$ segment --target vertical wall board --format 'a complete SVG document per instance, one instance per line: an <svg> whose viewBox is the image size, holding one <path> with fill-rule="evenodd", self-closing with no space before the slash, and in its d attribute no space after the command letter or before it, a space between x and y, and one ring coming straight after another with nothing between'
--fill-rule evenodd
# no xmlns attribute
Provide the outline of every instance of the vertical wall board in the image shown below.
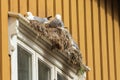
<svg viewBox="0 0 120 80"><path fill-rule="evenodd" d="M0 74L2 78L1 80L10 80L10 61L8 53L8 5L5 4L8 4L8 0L0 0L0 13L1 11L0 16L0 22L1 20L0 25L0 57L1 55L0 62L1 64L0 65L1 66L0 69L1 70Z"/></svg>
<svg viewBox="0 0 120 80"><path fill-rule="evenodd" d="M89 80L94 80L94 69L93 64L94 66L93 61L93 46L92 39L93 41L92 36L93 38L92 33L92 25L91 12L91 1L89 0L85 0L85 8L86 12L85 10L86 14L85 12L86 16L85 14L86 18L86 39L87 43L86 41L87 45L87 49L86 47L87 55L86 54L87 58L87 64L91 69L90 73L89 71L88 73L88 77L87 75L88 79Z"/></svg>
<svg viewBox="0 0 120 80"><path fill-rule="evenodd" d="M24 15L27 11L28 7L28 5L27 0L17 0L19 1L18 4L19 4L18 8L18 12Z"/></svg>
<svg viewBox="0 0 120 80"><path fill-rule="evenodd" d="M114 21L113 19L114 25L114 30L113 28L114 32L114 40L115 46L114 44L115 49L114 47L115 51L115 62L116 68L115 66L116 70L115 68L116 72L115 74L116 76L116 80L120 80L120 34L119 36L120 32L119 20L118 15L118 9L117 0L114 0L114 7L113 5L114 11L113 10L114 14Z"/></svg>
<svg viewBox="0 0 120 80"><path fill-rule="evenodd" d="M85 35L85 21L84 23L85 19L85 13L84 12L85 10L84 5L85 7L84 3L85 5L84 0L78 0L78 9L79 19L79 23L78 21L79 25L79 38L80 42L79 40L80 48L80 49L82 53L83 58L83 62L87 63L86 62L86 52L85 48L86 48Z"/></svg>
<svg viewBox="0 0 120 80"><path fill-rule="evenodd" d="M46 9L45 4L45 0L38 0L38 16L43 17L45 17L45 7Z"/></svg>
<svg viewBox="0 0 120 80"><path fill-rule="evenodd" d="M2 37L1 39L2 35L1 33L2 33L1 27L2 29L1 24L1 6L0 7L0 44L2 44ZM0 64L2 64L2 45L0 45ZM0 65L0 80L2 80L2 65ZM0 6L1 4L1 2L0 0Z"/></svg>
<svg viewBox="0 0 120 80"><path fill-rule="evenodd" d="M109 73L108 68L108 63L107 50L107 40L106 36L107 38L106 31L106 13L105 9L106 11L105 4L104 0L100 0L100 16L99 14L100 22L100 33L101 37L100 35L101 39L101 51L102 57L101 55L102 59L101 57L102 65L101 63L102 67L101 65L102 73L102 80L108 80L108 71Z"/></svg>
<svg viewBox="0 0 120 80"><path fill-rule="evenodd" d="M78 42L78 32L76 31L78 31L77 18L77 13L76 0L71 0L71 5L70 3L71 7L71 16L70 14L71 20L71 26L72 36L77 44Z"/></svg>
<svg viewBox="0 0 120 80"><path fill-rule="evenodd" d="M108 40L107 38L108 42L107 40L108 44L108 59L109 61L108 62L109 66L108 64L109 67L108 68L110 72L109 75L109 80L115 80L115 76L114 67L115 69L114 64L114 52L113 39L113 28L112 15L112 7L111 3L112 1L111 0L107 0L107 6L106 4L107 8L107 36Z"/></svg>
<svg viewBox="0 0 120 80"><path fill-rule="evenodd" d="M99 17L98 13L99 15L98 11L99 13L98 4L98 0L96 0L96 2L93 0L92 3L92 7L93 11L92 15L93 19L93 44L94 48L93 46L94 50L93 48L94 52L94 55L93 53L94 59L94 68L95 72L94 70L95 73L94 74L95 80L101 80L101 56L100 52L101 54L100 47L100 38L99 25Z"/></svg>
<svg viewBox="0 0 120 80"><path fill-rule="evenodd" d="M63 10L62 5L62 0L55 0L55 8L56 6L55 11L56 11L55 14L60 14L62 17L62 8Z"/></svg>
<svg viewBox="0 0 120 80"><path fill-rule="evenodd" d="M37 7L38 5L37 0L28 0L27 4L27 8L29 12L32 12L32 14L37 16Z"/></svg>
<svg viewBox="0 0 120 80"><path fill-rule="evenodd" d="M64 23L65 27L67 27L70 32L70 19L69 6L69 1L71 0L63 0L63 13Z"/></svg>
<svg viewBox="0 0 120 80"><path fill-rule="evenodd" d="M53 16L54 18L54 7L53 2L54 4L53 0L47 0L47 9L46 7L47 11L47 16Z"/></svg>
<svg viewBox="0 0 120 80"><path fill-rule="evenodd" d="M7 0L10 2L8 3L9 7L8 5L9 11L14 12L18 12L18 0Z"/></svg>

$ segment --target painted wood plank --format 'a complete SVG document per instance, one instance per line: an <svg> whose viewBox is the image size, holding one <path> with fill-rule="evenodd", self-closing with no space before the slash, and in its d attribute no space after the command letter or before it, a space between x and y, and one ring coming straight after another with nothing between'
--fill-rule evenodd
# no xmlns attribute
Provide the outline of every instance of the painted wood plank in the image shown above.
<svg viewBox="0 0 120 80"><path fill-rule="evenodd" d="M0 73L1 77L0 75L1 78L0 79L3 80L10 80L10 58L8 54L8 3L7 5L5 4L9 2L7 1L9 0L0 0L0 13L1 11L0 16L0 57L1 55L0 62L1 63L0 66L1 66L0 69L1 70Z"/></svg>
<svg viewBox="0 0 120 80"><path fill-rule="evenodd" d="M94 69L93 64L94 66L93 61L93 46L92 39L93 41L92 37L93 39L92 32L92 25L91 12L91 1L89 0L85 0L85 10L86 14L85 12L86 16L85 14L86 18L86 44L87 42L86 48L87 54L86 52L87 60L87 65L92 69L90 70L92 71L88 72L88 77L87 75L88 79L89 80L94 80Z"/></svg>
<svg viewBox="0 0 120 80"><path fill-rule="evenodd" d="M63 0L63 7L64 5L63 10L63 17L64 21L63 19L65 27L67 27L70 32L70 17L69 8L70 10L69 5L69 1L71 0Z"/></svg>
<svg viewBox="0 0 120 80"><path fill-rule="evenodd" d="M101 37L101 51L102 57L101 55L102 59L101 58L102 63L101 66L102 64L101 68L102 66L102 80L109 80L108 77L108 71L109 73L108 68L108 59L107 55L108 57L107 52L108 54L107 49L107 40L106 27L106 13L105 9L106 11L105 4L104 0L100 0L100 18L99 16L100 20L100 31L101 35L100 33Z"/></svg>
<svg viewBox="0 0 120 80"><path fill-rule="evenodd" d="M45 10L46 6L45 8L45 0L38 0L38 16L41 17L45 17L45 12L46 14Z"/></svg>
<svg viewBox="0 0 120 80"><path fill-rule="evenodd" d="M120 71L120 28L119 23L119 19L118 15L119 17L118 12L118 4L117 0L114 0L113 8L114 10L114 21L113 19L114 25L114 30L113 28L114 32L114 40L115 46L114 44L115 50L115 62L116 68L115 66L116 74L115 72L116 80L120 80L120 75L119 77Z"/></svg>
<svg viewBox="0 0 120 80"><path fill-rule="evenodd" d="M72 36L76 43L78 43L78 30L77 25L78 27L77 22L77 11L76 4L76 0L71 0L71 5L70 3L71 7L71 16L70 14L71 20L71 26Z"/></svg>
<svg viewBox="0 0 120 80"><path fill-rule="evenodd" d="M112 1L111 0L107 0L107 36L108 40L107 38L108 42L108 55L109 63L108 61L109 65L108 69L109 67L109 73L110 71L109 76L109 80L115 80L115 75L114 68L115 70L114 63L114 51L113 44L114 46L113 41L113 28L112 15L112 4L111 6Z"/></svg>
<svg viewBox="0 0 120 80"><path fill-rule="evenodd" d="M98 10L99 12L98 7L98 0L94 1L95 0L92 1L93 15L92 13L93 19L93 40L94 46L93 44L94 48L94 69L95 67L94 71L95 69L94 77L95 75L95 80L101 80L101 56L100 51L101 53L100 48L100 38L99 25L99 17L98 13L99 15Z"/></svg>
<svg viewBox="0 0 120 80"><path fill-rule="evenodd" d="M1 27L2 29L1 24L1 6L0 7L0 44L2 44L2 37L1 39L2 35L2 33L1 35L2 31ZM2 45L0 45L0 64L2 64ZM2 80L2 65L0 65L0 80ZM0 6L1 4L1 2L0 0Z"/></svg>
<svg viewBox="0 0 120 80"><path fill-rule="evenodd" d="M18 1L19 7L18 8L18 12L24 15L27 11L28 7L27 4L28 6L27 0L18 0L19 2Z"/></svg>
<svg viewBox="0 0 120 80"><path fill-rule="evenodd" d="M79 38L80 42L79 40L80 47L80 51L81 50L83 58L83 63L84 61L86 65L86 52L85 47L86 49L86 45L85 38L86 40L85 35L85 11L84 13L85 9L84 5L85 6L84 4L84 0L78 0L78 5L79 3L78 8L79 20L78 24L79 22Z"/></svg>
<svg viewBox="0 0 120 80"><path fill-rule="evenodd" d="M33 15L37 16L37 3L38 5L37 0L28 0L27 4L28 3L27 5L29 13L30 12L32 12Z"/></svg>
<svg viewBox="0 0 120 80"><path fill-rule="evenodd" d="M55 12L56 10L55 14L60 14L62 17L62 0L55 0Z"/></svg>
<svg viewBox="0 0 120 80"><path fill-rule="evenodd" d="M47 16L53 16L54 18L54 7L53 2L54 4L53 0L47 0Z"/></svg>
<svg viewBox="0 0 120 80"><path fill-rule="evenodd" d="M9 0L10 4L9 2L10 11L14 12L18 12L18 0Z"/></svg>

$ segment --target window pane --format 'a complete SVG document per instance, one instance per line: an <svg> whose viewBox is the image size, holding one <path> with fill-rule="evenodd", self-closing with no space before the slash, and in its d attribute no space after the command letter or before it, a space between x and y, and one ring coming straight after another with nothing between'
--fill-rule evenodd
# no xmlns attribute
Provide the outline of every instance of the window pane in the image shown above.
<svg viewBox="0 0 120 80"><path fill-rule="evenodd" d="M57 75L57 80L69 80L67 79L62 75L59 73Z"/></svg>
<svg viewBox="0 0 120 80"><path fill-rule="evenodd" d="M32 65L31 61L32 63L32 57L29 53L22 49L23 48L18 47L18 80L32 80L32 76L31 78L32 74L31 76L32 72L31 73L32 70L31 65L32 67L31 63Z"/></svg>
<svg viewBox="0 0 120 80"><path fill-rule="evenodd" d="M39 80L51 80L51 73L50 75L51 71L50 68L45 64L43 62L39 61L38 62L38 72Z"/></svg>

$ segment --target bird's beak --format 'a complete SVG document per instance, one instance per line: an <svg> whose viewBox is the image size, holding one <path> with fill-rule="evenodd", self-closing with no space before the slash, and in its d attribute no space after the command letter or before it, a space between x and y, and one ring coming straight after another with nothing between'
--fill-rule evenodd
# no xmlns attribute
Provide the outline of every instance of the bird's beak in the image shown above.
<svg viewBox="0 0 120 80"><path fill-rule="evenodd" d="M26 13L25 12L24 17L27 17L29 15Z"/></svg>

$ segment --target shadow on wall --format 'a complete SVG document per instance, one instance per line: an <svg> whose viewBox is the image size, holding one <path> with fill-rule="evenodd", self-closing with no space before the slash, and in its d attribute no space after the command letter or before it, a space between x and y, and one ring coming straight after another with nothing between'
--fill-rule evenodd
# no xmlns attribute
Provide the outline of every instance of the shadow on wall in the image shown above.
<svg viewBox="0 0 120 80"><path fill-rule="evenodd" d="M93 0L97 2L99 7L102 7L105 11L105 13L111 16L112 16L112 20L114 20L114 19L118 22L119 22L119 26L120 25L120 21L119 21L120 17L120 9L119 11L120 7L119 3L120 5L120 0Z"/></svg>

